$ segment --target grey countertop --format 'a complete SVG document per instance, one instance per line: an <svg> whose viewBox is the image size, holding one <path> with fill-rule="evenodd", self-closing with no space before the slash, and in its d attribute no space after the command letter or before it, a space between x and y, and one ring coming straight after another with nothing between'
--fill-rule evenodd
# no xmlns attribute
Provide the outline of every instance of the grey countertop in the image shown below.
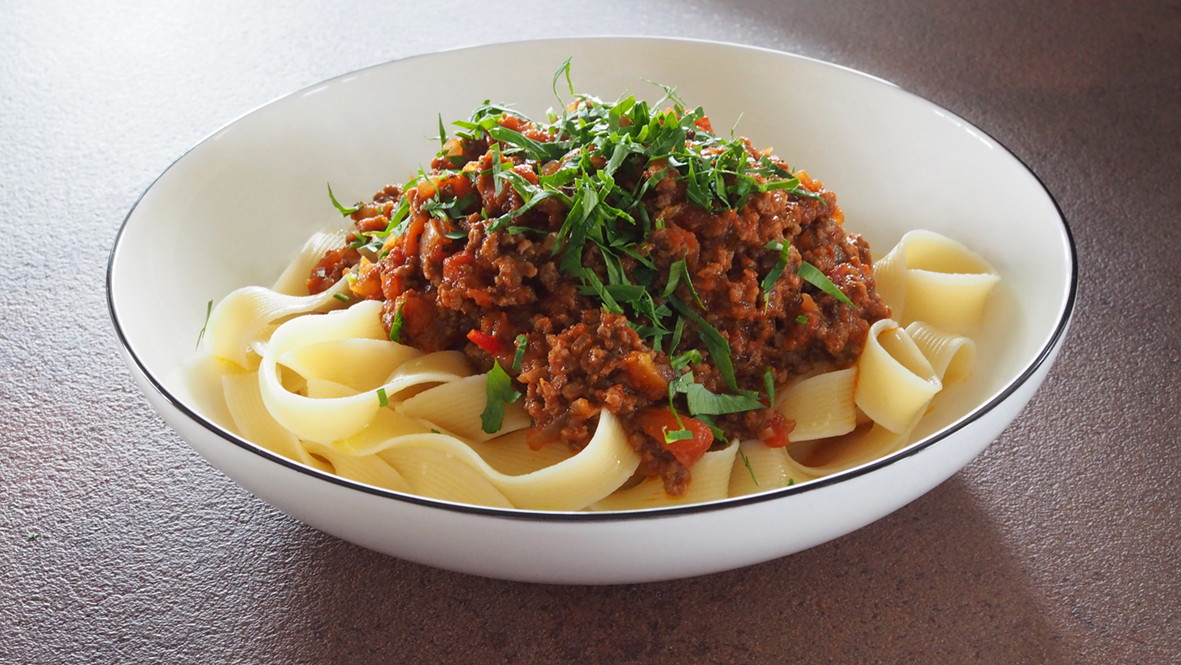
<svg viewBox="0 0 1181 665"><path fill-rule="evenodd" d="M1181 357L1181 230L1181 6L1176 2L800 2L703 0L581 3L521 2L187 3L5 3L0 28L0 261L7 280L0 297L0 652L1 663L342 663L346 662L615 663L1169 663L1181 660L1181 463L1178 452ZM1078 243L1082 278L1075 323L1057 363L1032 403L983 455L939 488L875 524L801 554L732 572L673 582L617 587L566 587L509 583L440 571L366 551L304 526L243 491L201 459L152 412L120 359L104 300L106 260L123 216L154 177L192 145L230 120L280 95L357 68L448 47L529 38L600 34L677 36L753 44L828 60L888 79L959 114L1001 141L1036 172L1060 204Z"/></svg>

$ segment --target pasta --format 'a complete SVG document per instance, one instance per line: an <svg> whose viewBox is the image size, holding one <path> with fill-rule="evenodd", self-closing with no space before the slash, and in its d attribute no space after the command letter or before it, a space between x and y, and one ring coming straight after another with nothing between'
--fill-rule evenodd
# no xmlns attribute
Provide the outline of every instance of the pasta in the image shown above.
<svg viewBox="0 0 1181 665"><path fill-rule="evenodd" d="M913 230L875 263L864 240L843 230L843 214L824 185L743 139L720 139L700 109L691 112L672 96L673 108L663 112L629 97L611 105L582 95L546 125L486 104L443 145L430 170L351 209L331 200L355 225L351 232L329 230L314 234L272 287L246 286L224 297L206 321L198 390L208 412L236 434L279 455L359 483L450 502L525 510L621 511L709 502L804 483L887 456L906 445L940 390L969 378L975 358L974 332L999 276L983 259L949 237Z"/></svg>

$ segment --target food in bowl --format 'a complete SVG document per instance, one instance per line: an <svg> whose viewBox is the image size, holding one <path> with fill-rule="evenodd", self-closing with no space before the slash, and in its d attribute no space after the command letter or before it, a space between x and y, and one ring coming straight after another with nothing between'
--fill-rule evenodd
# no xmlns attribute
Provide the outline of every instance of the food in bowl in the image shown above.
<svg viewBox="0 0 1181 665"><path fill-rule="evenodd" d="M609 103L584 94L542 122L486 102L450 136L440 122L438 151L428 169L350 208L329 197L352 227L315 234L272 288L244 287L221 300L206 322L201 377L221 383L218 392L239 436L297 461L366 484L459 503L534 510L611 511L709 501L802 483L879 458L904 446L938 390L971 374L973 329L999 276L983 259L945 236L917 230L874 265L867 242L847 231L835 196L822 182L745 139L721 137L701 108L690 109L667 89L665 98L651 105L630 95Z"/></svg>

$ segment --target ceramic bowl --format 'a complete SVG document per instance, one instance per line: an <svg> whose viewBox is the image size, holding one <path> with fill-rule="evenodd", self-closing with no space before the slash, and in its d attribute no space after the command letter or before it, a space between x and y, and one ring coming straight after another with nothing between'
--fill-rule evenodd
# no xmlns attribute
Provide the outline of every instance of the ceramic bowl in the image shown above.
<svg viewBox="0 0 1181 665"><path fill-rule="evenodd" d="M956 473L1001 433L1038 389L1063 341L1075 301L1076 261L1071 235L1058 207L1033 173L999 143L955 114L878 78L797 55L731 44L652 38L580 38L487 45L407 58L338 77L274 101L219 129L172 164L142 195L120 229L108 268L109 308L125 359L153 407L176 432L217 468L267 502L314 527L365 547L431 566L506 579L562 583L625 583L685 577L740 567L795 553L858 529L912 501ZM825 182L838 196L849 227L884 252L908 230L926 227L964 242L990 261L1005 281L978 337L980 365L970 383L927 422L919 440L894 455L820 480L753 496L691 506L620 513L543 513L457 505L360 485L299 465L226 432L202 415L175 371L193 357L208 303L243 285L271 283L308 234L340 217L325 205L325 182L331 182L341 200L363 200L389 182L403 181L434 155L439 120L461 119L485 99L506 103L535 118L554 105L553 72L569 57L576 89L610 100L627 91L655 101L663 92L651 82L675 86L682 100L705 107L716 128L732 127Z"/></svg>

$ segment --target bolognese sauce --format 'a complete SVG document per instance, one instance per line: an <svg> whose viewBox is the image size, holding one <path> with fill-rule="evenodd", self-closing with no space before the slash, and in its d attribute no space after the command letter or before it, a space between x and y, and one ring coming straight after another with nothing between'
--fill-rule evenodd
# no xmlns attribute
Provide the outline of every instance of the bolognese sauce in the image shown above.
<svg viewBox="0 0 1181 665"><path fill-rule="evenodd" d="M851 366L862 350L870 324L890 314L875 291L868 245L860 236L846 232L836 196L819 181L744 138L720 138L701 108L689 110L672 92L652 106L631 96L610 103L585 95L542 122L486 102L449 137L440 125L440 149L429 168L403 185L390 185L353 209L336 204L354 223L346 245L326 253L307 280L311 293L323 291L345 275L355 298L383 300L383 323L391 339L426 351L461 350L490 377L484 429L495 432L504 403L521 399L533 422L528 438L531 446L566 445L577 451L587 443L604 408L618 417L641 460L640 473L661 478L669 495L684 494L696 459L738 437L784 447L793 424L773 408L775 389L813 371Z"/></svg>

